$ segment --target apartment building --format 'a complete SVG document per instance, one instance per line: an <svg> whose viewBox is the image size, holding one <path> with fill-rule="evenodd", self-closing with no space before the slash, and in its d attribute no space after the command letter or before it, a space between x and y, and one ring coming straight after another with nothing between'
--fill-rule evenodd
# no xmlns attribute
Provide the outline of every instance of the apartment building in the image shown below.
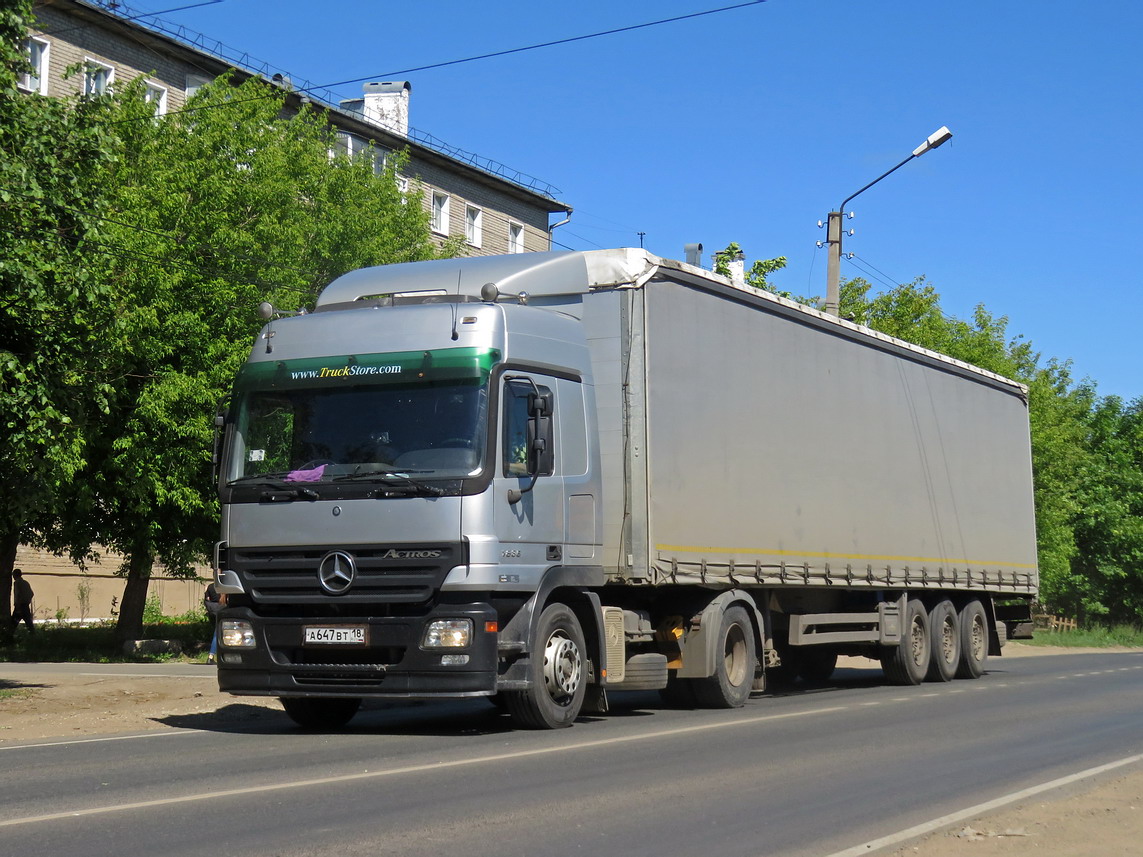
<svg viewBox="0 0 1143 857"><path fill-rule="evenodd" d="M378 81L363 84L361 98L344 99L202 35L143 14L112 0L45 0L34 5L36 21L25 42L34 70L20 81L23 90L51 97L100 94L120 83L143 77L147 96L158 115L181 109L197 89L231 68L237 81L258 75L284 88L288 105L299 108L304 101L325 112L338 137L338 146L348 154L358 154L372 145L381 158L389 151L407 150L410 157L401 180L405 189L420 193L436 238L462 237L471 256L551 250L551 224L567 217L572 208L554 198L559 191L538 179L448 144L409 125L412 85L407 81ZM79 74L64 75L68 68L80 68Z"/></svg>

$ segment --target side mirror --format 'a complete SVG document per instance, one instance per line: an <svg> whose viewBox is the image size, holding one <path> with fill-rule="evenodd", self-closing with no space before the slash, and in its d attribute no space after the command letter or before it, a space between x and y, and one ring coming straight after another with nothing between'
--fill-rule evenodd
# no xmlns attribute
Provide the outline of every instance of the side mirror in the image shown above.
<svg viewBox="0 0 1143 857"><path fill-rule="evenodd" d="M551 391L543 392L532 382L535 390L528 396L528 414L526 444L526 470L531 479L530 484L524 488L514 488L508 491L508 499L511 504L517 503L524 495L532 490L540 476L548 476L554 474L554 436L553 399Z"/></svg>
<svg viewBox="0 0 1143 857"><path fill-rule="evenodd" d="M229 396L219 402L213 422L212 469L212 480L217 484L219 480L219 469L221 462L222 448L229 402Z"/></svg>

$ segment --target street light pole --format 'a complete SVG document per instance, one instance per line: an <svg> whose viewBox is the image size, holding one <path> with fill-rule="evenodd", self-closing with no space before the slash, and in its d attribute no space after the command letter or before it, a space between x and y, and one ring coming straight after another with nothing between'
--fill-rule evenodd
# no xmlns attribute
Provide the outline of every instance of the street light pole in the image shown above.
<svg viewBox="0 0 1143 857"><path fill-rule="evenodd" d="M850 201L915 158L938 147L951 138L952 133L946 126L942 126L918 146L911 155L845 199L837 210L828 213L827 232L827 241L829 250L827 270L827 288L824 312L837 316L839 311L840 279L840 261L842 253L842 234L841 222L845 207Z"/></svg>

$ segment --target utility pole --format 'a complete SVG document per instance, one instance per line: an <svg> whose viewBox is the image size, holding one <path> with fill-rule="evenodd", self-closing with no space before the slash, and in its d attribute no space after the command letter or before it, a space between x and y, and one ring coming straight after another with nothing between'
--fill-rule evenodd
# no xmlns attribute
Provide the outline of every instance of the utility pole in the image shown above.
<svg viewBox="0 0 1143 857"><path fill-rule="evenodd" d="M911 155L845 199L837 210L828 214L827 229L828 256L826 301L824 307L825 312L835 316L839 314L839 304L840 262L842 254L842 234L841 221L845 207L851 200L910 161L929 151L938 147L951 138L952 133L946 126L942 126L915 149Z"/></svg>

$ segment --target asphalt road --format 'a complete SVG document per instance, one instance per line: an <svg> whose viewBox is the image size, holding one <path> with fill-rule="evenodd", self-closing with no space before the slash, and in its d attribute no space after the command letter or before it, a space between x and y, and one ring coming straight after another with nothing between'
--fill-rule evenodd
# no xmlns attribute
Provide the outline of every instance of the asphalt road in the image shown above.
<svg viewBox="0 0 1143 857"><path fill-rule="evenodd" d="M260 855L574 855L832 855L947 814L1069 774L1143 752L1143 653L995 659L983 679L905 688L883 685L879 670L841 670L830 684L762 697L735 711L684 711L661 708L656 694L613 695L613 712L556 732L511 731L506 720L484 701L377 707L364 712L341 734L305 734L283 722L214 732L191 728L120 739L0 748L0 855L121 855L125 853Z"/></svg>

